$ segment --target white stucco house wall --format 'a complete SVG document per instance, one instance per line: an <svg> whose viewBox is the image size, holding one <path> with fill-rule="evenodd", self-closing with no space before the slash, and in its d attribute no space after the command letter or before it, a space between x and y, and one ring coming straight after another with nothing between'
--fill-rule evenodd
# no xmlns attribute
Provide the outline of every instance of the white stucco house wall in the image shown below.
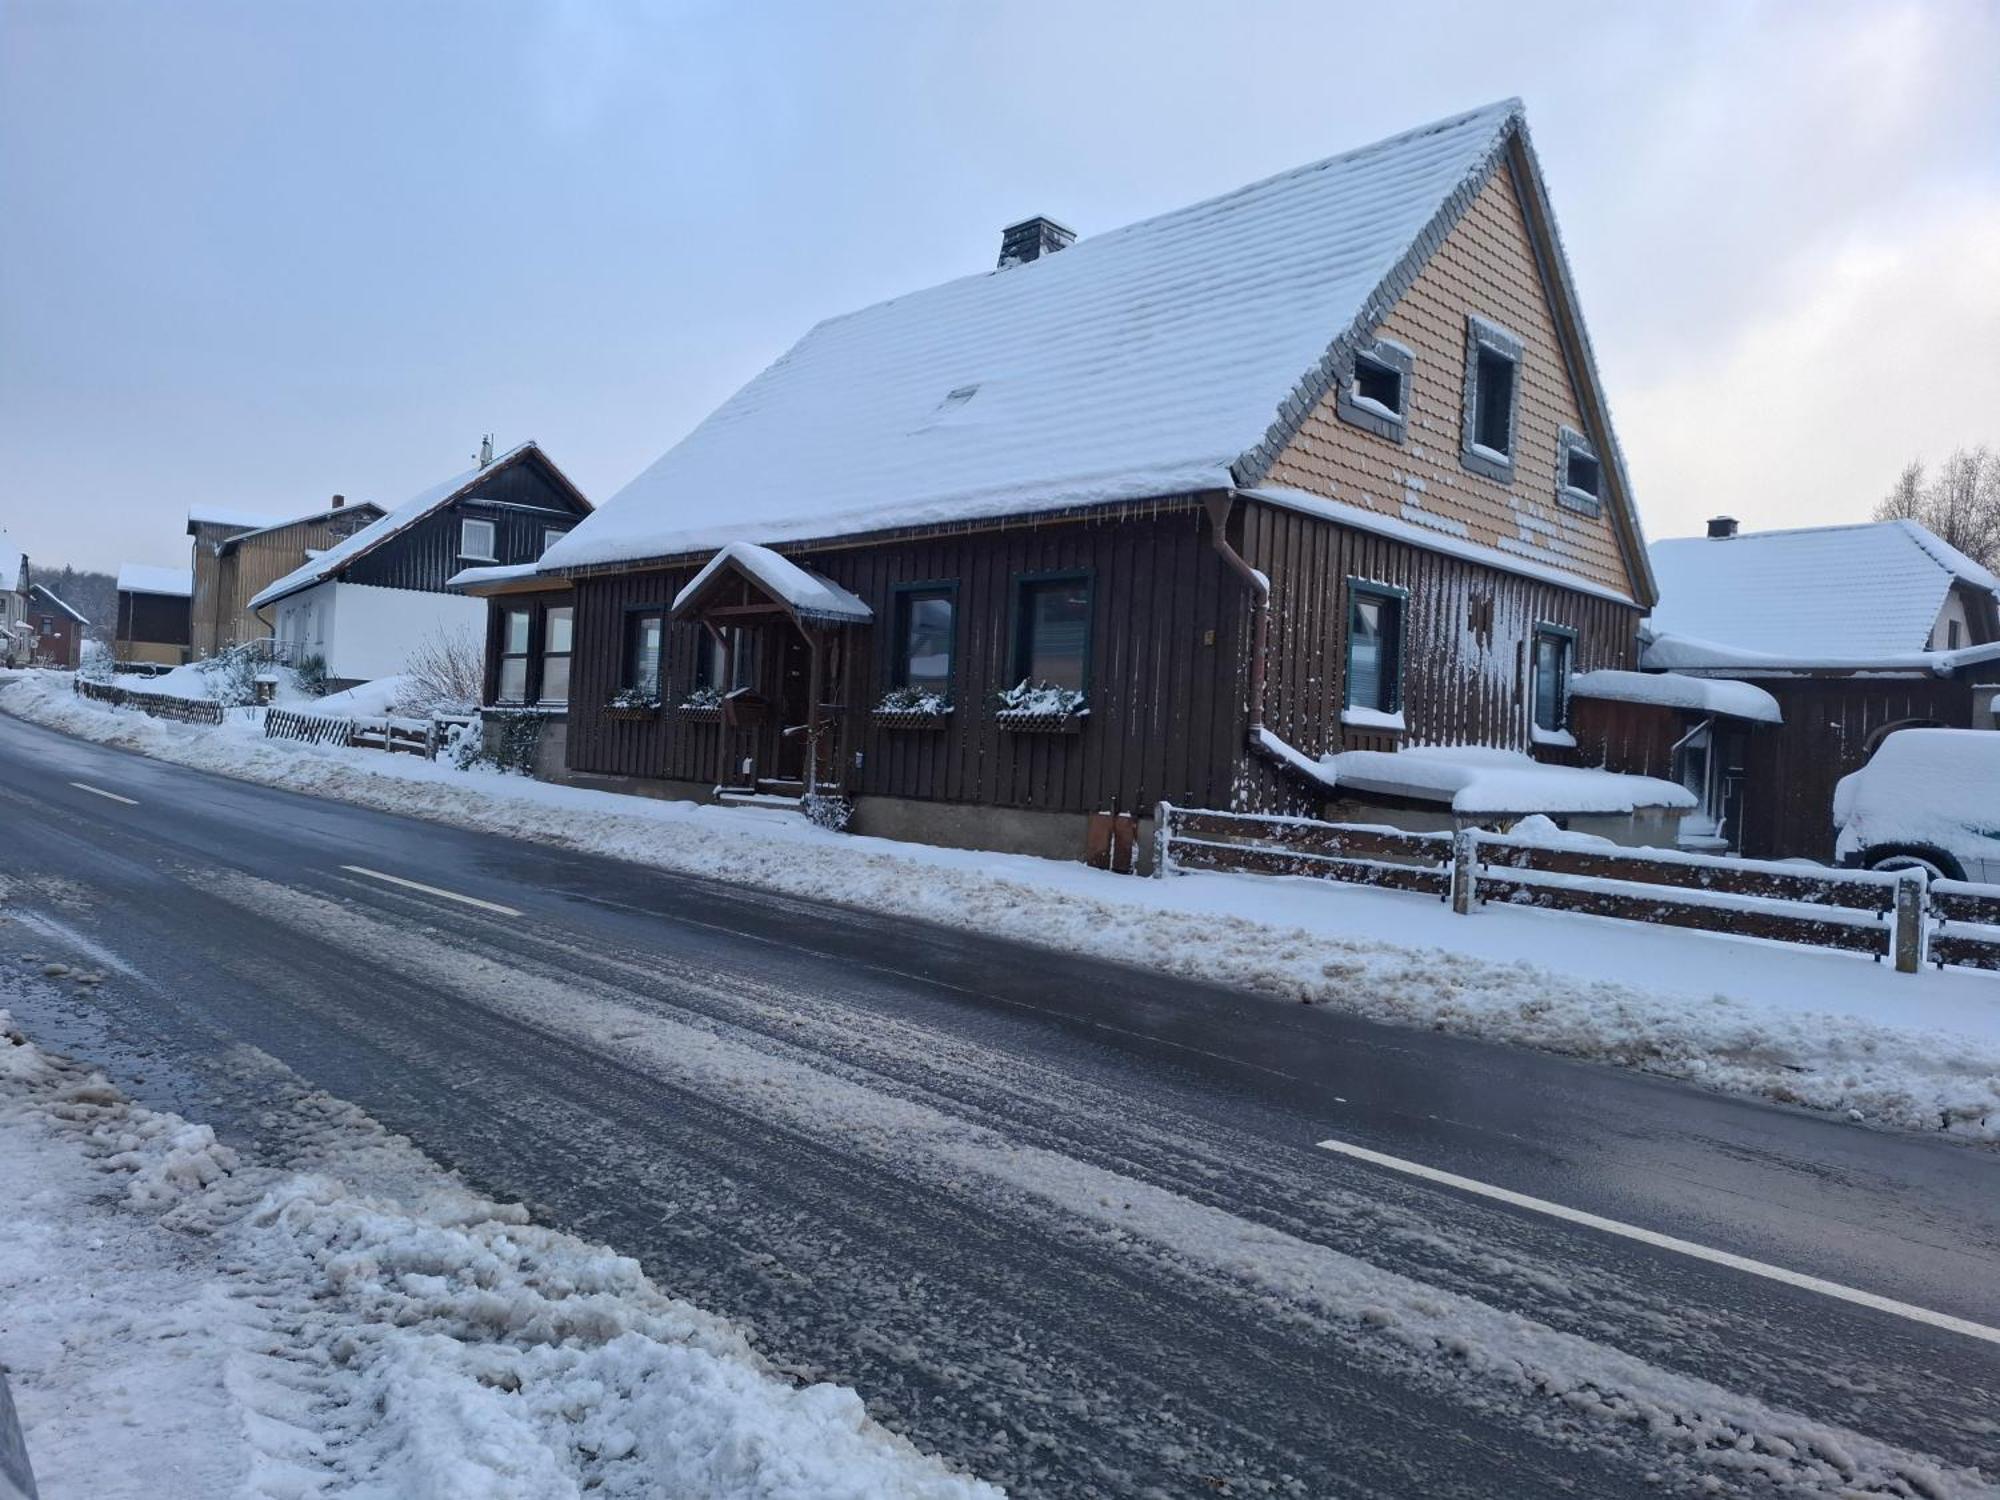
<svg viewBox="0 0 2000 1500"><path fill-rule="evenodd" d="M413 650L435 638L464 637L476 643L483 642L486 610L483 601L458 596L330 580L289 596L274 608L274 635L285 659L294 663L313 655L324 661L329 679L362 682L403 673Z"/></svg>

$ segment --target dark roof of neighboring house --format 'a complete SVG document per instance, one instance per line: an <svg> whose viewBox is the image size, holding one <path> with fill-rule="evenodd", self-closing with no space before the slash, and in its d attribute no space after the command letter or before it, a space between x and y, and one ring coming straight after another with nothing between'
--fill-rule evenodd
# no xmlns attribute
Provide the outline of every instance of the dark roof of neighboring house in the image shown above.
<svg viewBox="0 0 2000 1500"><path fill-rule="evenodd" d="M248 609L257 609L336 577L357 559L389 541L505 469L533 457L588 511L590 502L531 439L494 458L490 463L462 472L423 491L349 537L343 539L263 589L249 600Z"/></svg>
<svg viewBox="0 0 2000 1500"><path fill-rule="evenodd" d="M79 624L88 625L89 621L76 609L63 600L45 585L38 583L30 585L29 594L38 595L69 616Z"/></svg>

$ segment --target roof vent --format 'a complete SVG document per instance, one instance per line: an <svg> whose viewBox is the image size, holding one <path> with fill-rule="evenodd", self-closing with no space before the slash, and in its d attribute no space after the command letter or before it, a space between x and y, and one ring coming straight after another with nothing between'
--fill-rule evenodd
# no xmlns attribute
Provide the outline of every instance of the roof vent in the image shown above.
<svg viewBox="0 0 2000 1500"><path fill-rule="evenodd" d="M1043 216L1035 216L1004 228L998 266L1002 269L1032 261L1054 253L1070 245L1076 238L1075 232L1055 221Z"/></svg>
<svg viewBox="0 0 2000 1500"><path fill-rule="evenodd" d="M1738 522L1736 518L1724 515L1711 518L1707 523L1707 537L1714 539L1734 538L1738 533Z"/></svg>

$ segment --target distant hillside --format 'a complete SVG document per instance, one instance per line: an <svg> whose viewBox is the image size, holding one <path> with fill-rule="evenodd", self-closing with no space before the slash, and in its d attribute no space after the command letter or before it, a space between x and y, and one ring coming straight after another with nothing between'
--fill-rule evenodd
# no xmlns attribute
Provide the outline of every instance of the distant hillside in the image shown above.
<svg viewBox="0 0 2000 1500"><path fill-rule="evenodd" d="M84 616L90 623L86 633L87 638L111 641L116 625L116 581L113 574L45 565L30 558L31 582L43 585Z"/></svg>

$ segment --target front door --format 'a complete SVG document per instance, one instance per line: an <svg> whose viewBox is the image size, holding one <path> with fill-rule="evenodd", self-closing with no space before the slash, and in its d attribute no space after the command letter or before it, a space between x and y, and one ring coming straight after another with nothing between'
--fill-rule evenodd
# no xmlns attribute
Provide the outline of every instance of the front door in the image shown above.
<svg viewBox="0 0 2000 1500"><path fill-rule="evenodd" d="M804 782L812 707L810 700L810 653L803 635L788 623L775 629L778 636L776 697L774 705L778 734L776 762L778 780Z"/></svg>

